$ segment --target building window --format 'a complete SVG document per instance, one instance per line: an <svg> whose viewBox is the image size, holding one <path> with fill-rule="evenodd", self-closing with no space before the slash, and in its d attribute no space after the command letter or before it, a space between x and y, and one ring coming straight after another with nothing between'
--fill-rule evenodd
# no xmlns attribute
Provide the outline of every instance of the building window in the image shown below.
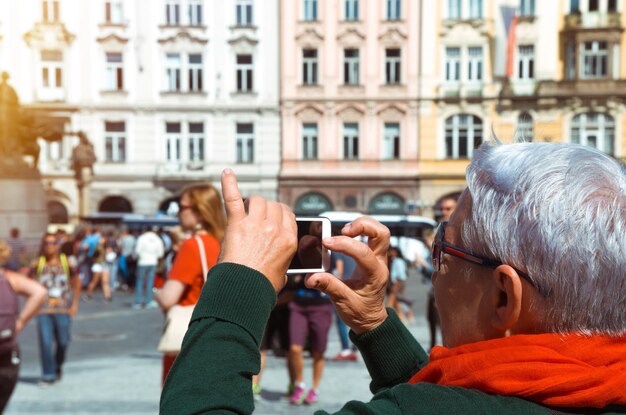
<svg viewBox="0 0 626 415"><path fill-rule="evenodd" d="M355 49L344 49L344 84L349 85L359 85L359 50Z"/></svg>
<svg viewBox="0 0 626 415"><path fill-rule="evenodd" d="M386 49L385 54L385 79L387 84L399 84L401 81L401 49Z"/></svg>
<svg viewBox="0 0 626 415"><path fill-rule="evenodd" d="M188 6L189 22L190 26L199 26L203 24L202 14L203 4L203 0L189 0Z"/></svg>
<svg viewBox="0 0 626 415"><path fill-rule="evenodd" d="M59 4L59 0L42 0L42 20L45 22L56 22L60 21Z"/></svg>
<svg viewBox="0 0 626 415"><path fill-rule="evenodd" d="M188 65L189 85L189 91L196 92L202 92L203 88L203 75L202 54L190 54L188 57L189 67Z"/></svg>
<svg viewBox="0 0 626 415"><path fill-rule="evenodd" d="M126 159L126 145L125 122L105 122L105 162L124 162Z"/></svg>
<svg viewBox="0 0 626 415"><path fill-rule="evenodd" d="M482 144L483 131L481 119L476 116L465 114L458 114L448 118L445 123L445 154L446 158L456 159L463 158L471 158L473 154L473 150Z"/></svg>
<svg viewBox="0 0 626 415"><path fill-rule="evenodd" d="M123 7L122 0L107 0L105 3L105 22L111 24L123 24Z"/></svg>
<svg viewBox="0 0 626 415"><path fill-rule="evenodd" d="M400 125L397 123L385 123L384 127L383 150L383 160L400 160Z"/></svg>
<svg viewBox="0 0 626 415"><path fill-rule="evenodd" d="M166 125L166 160L169 162L179 162L181 159L181 123L171 123L167 122Z"/></svg>
<svg viewBox="0 0 626 415"><path fill-rule="evenodd" d="M345 123L343 127L343 132L344 160L357 160L359 155L359 133L358 124L354 123Z"/></svg>
<svg viewBox="0 0 626 415"><path fill-rule="evenodd" d="M483 52L482 47L469 47L468 50L468 81L481 81L483 78Z"/></svg>
<svg viewBox="0 0 626 415"><path fill-rule="evenodd" d="M566 46L566 54L565 58L566 62L565 68L566 74L566 79L571 80L576 79L576 54L575 52L576 48L574 42L568 42Z"/></svg>
<svg viewBox="0 0 626 415"><path fill-rule="evenodd" d="M591 12L595 12L599 11L599 0L588 0L588 11Z"/></svg>
<svg viewBox="0 0 626 415"><path fill-rule="evenodd" d="M252 55L245 54L247 55L236 55L236 68L237 88L237 92L248 93L253 91L253 66Z"/></svg>
<svg viewBox="0 0 626 415"><path fill-rule="evenodd" d="M457 20L461 18L461 0L448 0L448 19Z"/></svg>
<svg viewBox="0 0 626 415"><path fill-rule="evenodd" d="M469 5L469 18L472 19L480 19L482 18L482 14L483 4L482 0L470 0Z"/></svg>
<svg viewBox="0 0 626 415"><path fill-rule="evenodd" d="M49 88L54 89L63 87L63 55L61 51L53 51L45 50L41 52L42 84L43 88Z"/></svg>
<svg viewBox="0 0 626 415"><path fill-rule="evenodd" d="M166 90L170 92L177 92L181 90L181 60L179 54L167 54L166 59Z"/></svg>
<svg viewBox="0 0 626 415"><path fill-rule="evenodd" d="M605 41L589 41L581 43L581 78L586 79L606 78L608 75L608 43Z"/></svg>
<svg viewBox="0 0 626 415"><path fill-rule="evenodd" d="M534 79L534 45L519 45L518 48L518 79L523 80L530 80Z"/></svg>
<svg viewBox="0 0 626 415"><path fill-rule="evenodd" d="M112 91L116 90L121 91L124 89L123 74L123 60L122 53L106 53L106 59L107 63L106 70L106 90Z"/></svg>
<svg viewBox="0 0 626 415"><path fill-rule="evenodd" d="M318 82L318 53L316 49L303 49L303 85L316 85Z"/></svg>
<svg viewBox="0 0 626 415"><path fill-rule="evenodd" d="M358 20L359 18L359 0L345 0L345 20L352 21Z"/></svg>
<svg viewBox="0 0 626 415"><path fill-rule="evenodd" d="M461 49L458 47L446 47L445 64L445 81L452 83L460 81L461 59Z"/></svg>
<svg viewBox="0 0 626 415"><path fill-rule="evenodd" d="M179 0L166 0L166 10L165 8L166 16L166 24L172 26L180 24L180 4Z"/></svg>
<svg viewBox="0 0 626 415"><path fill-rule="evenodd" d="M303 0L304 4L304 13L303 17L305 21L316 21L318 18L318 7L317 0Z"/></svg>
<svg viewBox="0 0 626 415"><path fill-rule="evenodd" d="M579 0L570 0L570 13L572 14L576 13L580 11L580 4Z"/></svg>
<svg viewBox="0 0 626 415"><path fill-rule="evenodd" d="M530 17L535 16L535 0L521 0L520 3L520 15L523 16Z"/></svg>
<svg viewBox="0 0 626 415"><path fill-rule="evenodd" d="M517 130L516 135L519 139L524 141L529 142L533 141L534 129L533 124L533 118L529 113L525 112L518 115Z"/></svg>
<svg viewBox="0 0 626 415"><path fill-rule="evenodd" d="M593 147L610 155L614 155L615 137L615 126L613 118L610 115L602 113L584 113L578 115L573 118L571 136L572 143Z"/></svg>
<svg viewBox="0 0 626 415"><path fill-rule="evenodd" d="M400 20L401 16L401 0L388 0L386 1L387 5L387 20Z"/></svg>
<svg viewBox="0 0 626 415"><path fill-rule="evenodd" d="M303 160L318 160L318 128L317 124L313 123L304 123L303 126L302 136L303 150Z"/></svg>
<svg viewBox="0 0 626 415"><path fill-rule="evenodd" d="M607 7L609 12L617 12L617 0L608 0L608 5Z"/></svg>
<svg viewBox="0 0 626 415"><path fill-rule="evenodd" d="M189 123L189 142L188 140L189 148L189 161L200 162L204 161L204 123Z"/></svg>
<svg viewBox="0 0 626 415"><path fill-rule="evenodd" d="M236 6L236 22L238 26L251 26L253 23L253 4L252 0L238 0Z"/></svg>
<svg viewBox="0 0 626 415"><path fill-rule="evenodd" d="M237 163L254 163L254 131L253 124L249 123L237 123L236 128L237 137L236 138Z"/></svg>

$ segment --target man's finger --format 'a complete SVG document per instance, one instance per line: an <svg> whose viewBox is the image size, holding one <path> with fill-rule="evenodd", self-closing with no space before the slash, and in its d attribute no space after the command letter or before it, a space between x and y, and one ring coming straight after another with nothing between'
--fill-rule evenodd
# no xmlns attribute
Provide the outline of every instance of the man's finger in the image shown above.
<svg viewBox="0 0 626 415"><path fill-rule="evenodd" d="M347 301L348 297L355 294L346 284L330 273L316 273L309 276L305 279L305 285L311 289L316 289L323 292L329 296L331 300L335 303L342 301Z"/></svg>
<svg viewBox="0 0 626 415"><path fill-rule="evenodd" d="M366 270L376 270L379 266L379 262L377 257L368 245L364 243L347 236L335 236L331 238L325 238L322 242L324 246L330 250L346 254L355 260L359 268Z"/></svg>
<svg viewBox="0 0 626 415"><path fill-rule="evenodd" d="M390 232L388 228L373 218L367 217L359 217L350 224L346 225L342 230L342 234L346 236L353 237L363 235L368 237L368 241L367 243L371 250L378 256L386 256L389 246Z"/></svg>
<svg viewBox="0 0 626 415"><path fill-rule="evenodd" d="M267 207L268 203L263 197L254 195L248 199L249 203L248 208L248 216L253 219L262 221L266 220L268 208Z"/></svg>
<svg viewBox="0 0 626 415"><path fill-rule="evenodd" d="M225 169L222 174L221 178L222 192L226 213L229 221L237 221L245 218L245 211L242 198L238 188L236 176L231 169Z"/></svg>
<svg viewBox="0 0 626 415"><path fill-rule="evenodd" d="M267 202L267 219L269 220L278 226L282 226L282 220L283 211L282 207L279 203L275 202Z"/></svg>

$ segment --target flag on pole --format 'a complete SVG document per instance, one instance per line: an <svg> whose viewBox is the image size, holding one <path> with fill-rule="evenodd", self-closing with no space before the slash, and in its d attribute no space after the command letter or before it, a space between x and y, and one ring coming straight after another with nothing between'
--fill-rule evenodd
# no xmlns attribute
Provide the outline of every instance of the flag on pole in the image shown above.
<svg viewBox="0 0 626 415"><path fill-rule="evenodd" d="M505 32L507 37L506 56L506 77L511 78L514 73L514 66L516 42L516 28L518 19L516 11L516 7L508 6L501 6L501 12L504 24Z"/></svg>

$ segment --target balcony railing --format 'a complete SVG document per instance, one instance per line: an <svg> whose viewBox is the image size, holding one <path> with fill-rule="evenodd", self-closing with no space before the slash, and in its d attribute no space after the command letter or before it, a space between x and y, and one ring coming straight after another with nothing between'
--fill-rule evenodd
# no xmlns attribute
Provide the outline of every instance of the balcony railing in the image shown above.
<svg viewBox="0 0 626 415"><path fill-rule="evenodd" d="M619 12L586 12L584 13L574 13L565 16L565 30L589 29L594 28L598 28L617 29L621 28L621 18Z"/></svg>

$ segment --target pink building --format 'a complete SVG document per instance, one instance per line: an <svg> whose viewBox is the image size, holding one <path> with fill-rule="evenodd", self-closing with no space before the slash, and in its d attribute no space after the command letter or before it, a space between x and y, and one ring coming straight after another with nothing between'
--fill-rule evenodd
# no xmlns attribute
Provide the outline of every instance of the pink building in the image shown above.
<svg viewBox="0 0 626 415"><path fill-rule="evenodd" d="M418 150L419 42L420 2L407 0L281 0L281 48L282 171L279 180L279 198L301 214L314 214L326 210L355 210L373 213L401 213L417 198Z"/></svg>

